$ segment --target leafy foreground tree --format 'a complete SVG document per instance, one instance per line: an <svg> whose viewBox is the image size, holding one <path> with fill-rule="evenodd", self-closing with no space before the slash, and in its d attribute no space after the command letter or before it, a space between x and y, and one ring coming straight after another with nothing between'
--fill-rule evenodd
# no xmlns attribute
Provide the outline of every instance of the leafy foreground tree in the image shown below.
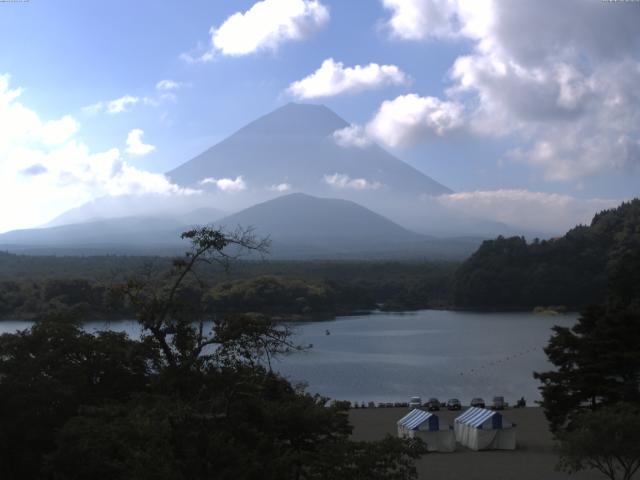
<svg viewBox="0 0 640 480"><path fill-rule="evenodd" d="M414 460L426 452L423 442L407 442L391 437L373 443L351 442L346 405L308 394L271 370L271 359L297 349L286 326L273 324L268 318L257 316L216 316L203 300L207 287L199 280L198 265L218 262L225 267L244 249L264 251L266 244L255 239L248 230L229 233L202 227L182 234L192 242L192 249L161 276L151 272L113 289L134 307L144 335L137 342L120 333L103 332L91 336L70 320L58 317L38 324L29 331L0 336L0 469L3 479L315 479L359 479L400 480L416 478Z"/></svg>
<svg viewBox="0 0 640 480"><path fill-rule="evenodd" d="M556 366L556 370L533 375L541 381L542 405L552 430L561 446L561 468L573 472L588 468L595 468L612 479L630 479L640 464L640 303L640 247L640 235L633 229L628 233L624 252L610 260L609 293L606 305L587 307L573 328L554 327L554 333L545 351L550 361Z"/></svg>
<svg viewBox="0 0 640 480"><path fill-rule="evenodd" d="M541 403L553 432L559 433L572 428L584 410L595 410L603 405L609 405L623 401L640 404L640 317L640 309L610 305L588 307L573 328L554 327L554 334L545 350L549 359L557 368L553 371L533 374L543 383L540 388L543 399Z"/></svg>
<svg viewBox="0 0 640 480"><path fill-rule="evenodd" d="M586 412L581 415L577 428L560 435L561 447L560 453L561 457L559 468L569 473L576 473L586 469L596 469L611 480L630 480L640 467L640 408L636 405L622 403L604 407L596 411Z"/></svg>

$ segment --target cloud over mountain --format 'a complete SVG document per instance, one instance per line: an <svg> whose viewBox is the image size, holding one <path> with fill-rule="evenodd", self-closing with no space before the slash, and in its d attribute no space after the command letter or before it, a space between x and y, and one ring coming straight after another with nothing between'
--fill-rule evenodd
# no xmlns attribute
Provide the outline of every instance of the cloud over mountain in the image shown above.
<svg viewBox="0 0 640 480"><path fill-rule="evenodd" d="M205 178L199 183L202 185L213 185L217 187L220 191L227 192L237 192L242 191L247 189L247 185L242 176L238 176L234 179L230 178L223 178L217 179L210 177Z"/></svg>
<svg viewBox="0 0 640 480"><path fill-rule="evenodd" d="M409 80L407 75L395 65L380 65L376 63L371 63L365 66L357 65L353 67L345 67L342 62L336 62L332 57L324 61L319 69L306 77L291 84L288 89L291 94L301 99L309 99L323 97L329 97L347 93L352 93L364 90L376 89L388 85L400 85L407 84Z"/></svg>
<svg viewBox="0 0 640 480"><path fill-rule="evenodd" d="M407 94L383 102L374 116L364 127L350 126L335 132L334 137L338 144L344 146L366 146L372 139L390 147L400 147L413 145L434 136L441 136L462 127L464 123L464 113L463 106L457 102L443 101L434 97L424 97L414 94Z"/></svg>
<svg viewBox="0 0 640 480"><path fill-rule="evenodd" d="M547 180L564 181L611 171L637 170L640 165L640 10L637 5L584 0L522 2L516 9L508 0L481 0L470 2L459 0L383 0L383 5L392 13L387 23L393 37L409 41L447 40L458 39L473 43L471 51L455 60L450 72L449 100L463 102L468 112L467 119L472 130L482 136L515 137L523 144L506 157L540 170Z"/></svg>

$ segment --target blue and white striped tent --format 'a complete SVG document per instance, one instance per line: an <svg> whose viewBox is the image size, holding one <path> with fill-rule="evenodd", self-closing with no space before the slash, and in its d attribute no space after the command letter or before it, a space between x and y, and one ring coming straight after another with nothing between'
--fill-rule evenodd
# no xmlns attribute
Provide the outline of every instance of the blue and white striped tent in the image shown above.
<svg viewBox="0 0 640 480"><path fill-rule="evenodd" d="M418 409L415 409L400 419L397 424L407 430L411 430L418 429L424 426L423 430L435 431L439 430L439 418L435 415L433 413Z"/></svg>
<svg viewBox="0 0 640 480"><path fill-rule="evenodd" d="M439 451L450 452L455 450L455 437L451 428L449 425L441 425L439 417L433 413L418 409L414 409L397 422L398 436L402 438L421 438L427 445L428 451Z"/></svg>
<svg viewBox="0 0 640 480"><path fill-rule="evenodd" d="M467 447L474 450L497 449L515 449L516 445L515 425L505 419L501 413L487 409L471 407L455 419L454 426L455 437L458 442Z"/></svg>

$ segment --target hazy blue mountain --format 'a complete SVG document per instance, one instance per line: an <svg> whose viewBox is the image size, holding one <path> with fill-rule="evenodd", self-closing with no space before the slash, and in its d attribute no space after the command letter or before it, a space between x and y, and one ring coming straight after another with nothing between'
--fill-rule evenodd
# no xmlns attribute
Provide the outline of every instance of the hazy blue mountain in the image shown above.
<svg viewBox="0 0 640 480"><path fill-rule="evenodd" d="M496 235L517 233L506 225L484 221L446 208L436 198L452 191L373 143L365 148L339 146L332 135L335 131L348 126L347 122L325 106L290 103L252 122L201 154L166 174L176 184L202 191L195 195L136 195L100 198L65 213L45 226L55 226L127 216L167 218L182 223L209 223L223 217L222 211L236 212L287 193L297 192L306 194L354 201L415 232L441 237L491 237ZM232 191L221 189L215 182L221 179L234 180L242 176L244 187ZM203 216L195 216L195 211L204 212L203 207L210 210Z"/></svg>
<svg viewBox="0 0 640 480"><path fill-rule="evenodd" d="M216 222L229 228L239 225L253 226L258 234L269 235L275 239L285 239L289 241L311 241L316 243L350 241L372 242L403 241L420 239L422 236L403 228L384 217L351 201L329 198L319 198L300 193L295 193L282 196L248 208Z"/></svg>
<svg viewBox="0 0 640 480"><path fill-rule="evenodd" d="M200 223L210 223L224 216L224 212L211 206L213 199L199 195L189 196L172 196L157 194L140 195L105 196L86 203L76 208L71 209L42 226L50 227L74 224L78 223L130 217L166 219L170 222L177 222L181 224Z"/></svg>
<svg viewBox="0 0 640 480"><path fill-rule="evenodd" d="M35 253L83 254L96 253L127 253L131 252L142 253L146 250L153 251L170 248L173 252L180 244L179 235L183 230L184 225L177 221L164 218L142 217L123 217L125 218L108 219L44 228L17 230L0 234L0 249L16 252Z"/></svg>
<svg viewBox="0 0 640 480"><path fill-rule="evenodd" d="M271 255L276 258L458 258L464 258L477 248L482 239L476 238L441 239L419 234L406 229L386 218L352 201L330 198L319 198L299 193L279 197L259 204L220 220L217 224L229 229L239 226L252 226L257 236L269 236L272 241Z"/></svg>
<svg viewBox="0 0 640 480"><path fill-rule="evenodd" d="M354 202L341 199L319 198L299 193L286 195L255 205L216 222L210 222L212 213L207 209L198 210L180 220L152 217L131 217L108 219L44 228L11 231L0 235L0 250L21 253L78 255L99 254L139 254L160 255L181 253L188 245L179 238L180 233L194 224L210 223L232 230L239 226L254 228L256 235L272 239L271 258L308 259L348 258L371 259L396 258L422 258L441 259L464 258L473 252L482 240L477 238L439 239L413 232Z"/></svg>
<svg viewBox="0 0 640 480"><path fill-rule="evenodd" d="M449 193L449 189L374 144L364 148L338 146L333 137L333 132L348 126L347 122L325 106L290 103L254 121L198 156L167 173L171 180L183 186L214 189L218 187L200 184L206 178L230 178L243 177L250 192L268 191L271 186L288 183L293 191L336 197L363 198L380 193L400 196L425 194L430 195ZM327 183L324 177L337 174L345 175L352 179L364 179L372 185L378 184L375 192L362 189L334 186Z"/></svg>

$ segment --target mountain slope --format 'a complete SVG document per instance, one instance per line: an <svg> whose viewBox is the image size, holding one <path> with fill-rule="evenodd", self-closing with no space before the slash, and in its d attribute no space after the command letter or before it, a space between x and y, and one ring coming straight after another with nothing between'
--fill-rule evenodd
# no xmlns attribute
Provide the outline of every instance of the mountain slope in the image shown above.
<svg viewBox="0 0 640 480"><path fill-rule="evenodd" d="M368 244L392 241L399 242L423 239L424 237L401 227L382 216L351 201L328 198L319 198L299 193L282 196L254 206L222 219L218 223L229 228L236 225L253 226L257 234L268 235L275 239L285 239L289 242L301 241L317 243L328 242L364 242Z"/></svg>
<svg viewBox="0 0 640 480"><path fill-rule="evenodd" d="M438 239L410 231L382 216L354 202L342 199L320 198L298 193L282 196L254 206L220 220L217 224L231 230L237 226L253 227L257 236L269 236L272 241L271 255L275 258L422 258L464 258L478 246L481 240L476 238Z"/></svg>
<svg viewBox="0 0 640 480"><path fill-rule="evenodd" d="M339 146L332 136L333 132L348 126L347 122L324 106L290 103L254 121L200 155L167 173L173 182L183 186L215 189L215 186L200 184L205 178L236 178L241 175L250 191L267 191L270 187L286 183L294 191L345 198L358 198L367 197L372 189L396 195L434 195L449 193L449 189L375 145L363 148ZM332 184L330 177L336 174L345 175L350 179L364 179L368 184L352 185L339 185L339 179Z"/></svg>
<svg viewBox="0 0 640 480"><path fill-rule="evenodd" d="M199 195L189 196L173 196L158 194L147 194L145 195L135 195L107 196L99 198L67 211L47 223L43 227L52 227L72 224L130 217L164 219L170 222L178 222L183 224L198 223L210 223L226 215L221 210L211 207L213 200Z"/></svg>
<svg viewBox="0 0 640 480"><path fill-rule="evenodd" d="M13 252L30 253L55 253L68 255L79 254L130 253L156 253L167 250L174 251L180 246L179 236L185 225L180 222L163 218L139 217L125 217L123 218L108 219L44 228L17 230L0 234L0 248Z"/></svg>

